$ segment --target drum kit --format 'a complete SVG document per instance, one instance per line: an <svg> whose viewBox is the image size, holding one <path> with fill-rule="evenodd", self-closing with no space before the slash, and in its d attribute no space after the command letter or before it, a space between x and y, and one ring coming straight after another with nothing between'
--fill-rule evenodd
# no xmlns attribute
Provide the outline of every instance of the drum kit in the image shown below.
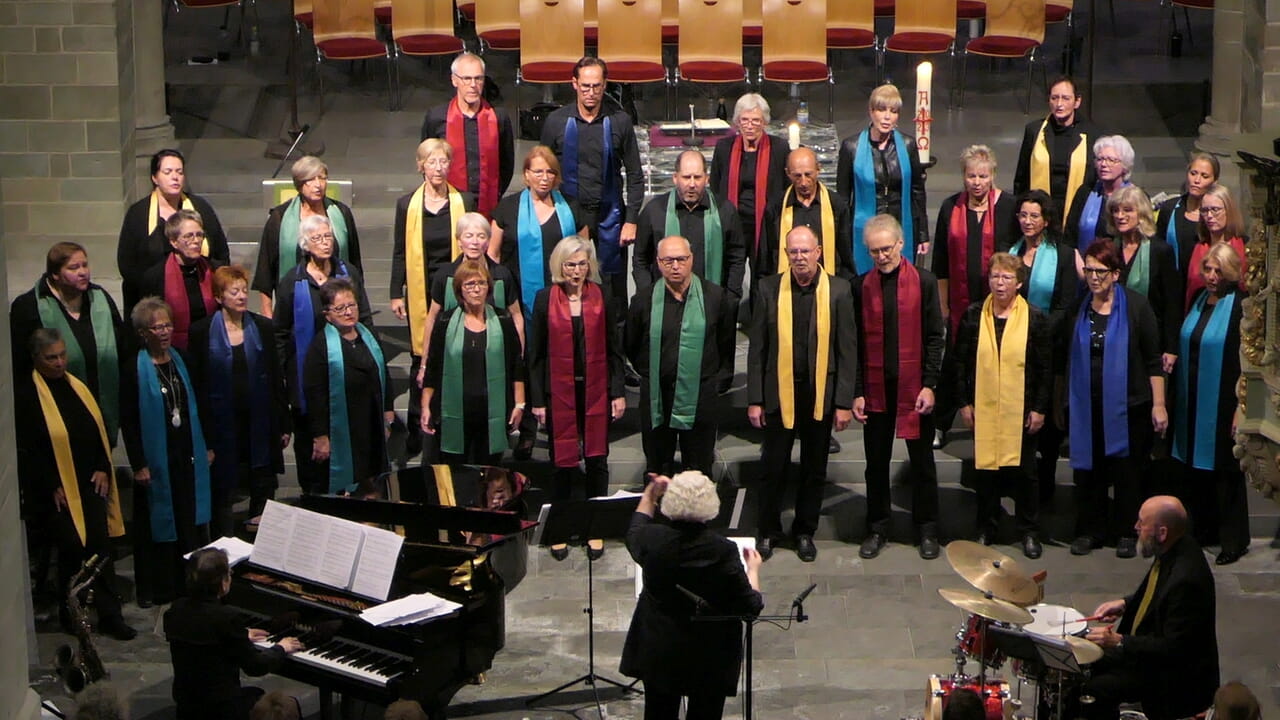
<svg viewBox="0 0 1280 720"><path fill-rule="evenodd" d="M940 720L951 693L962 688L973 690L982 698L988 720L1042 720L1063 720L1063 702L1068 693L1078 692L1087 678L1089 665L1103 657L1103 648L1084 638L1089 619L1073 608L1043 603L1043 582L1047 573L1028 574L1015 560L985 545L968 541L952 541L945 550L950 566L973 588L937 590L946 602L965 612L965 620L956 634L955 671L948 676L932 675L928 681L925 720ZM1022 712L1022 683L1034 683L1037 695L1030 715ZM1017 686L1011 696L1009 683L994 675L1008 660ZM978 675L966 674L966 666L971 659L978 663ZM1092 699L1082 695L1079 702L1088 703Z"/></svg>

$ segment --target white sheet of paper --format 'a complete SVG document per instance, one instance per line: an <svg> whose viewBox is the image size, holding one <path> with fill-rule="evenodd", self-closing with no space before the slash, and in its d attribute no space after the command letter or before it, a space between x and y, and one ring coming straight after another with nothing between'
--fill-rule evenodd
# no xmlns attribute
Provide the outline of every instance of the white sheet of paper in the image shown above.
<svg viewBox="0 0 1280 720"><path fill-rule="evenodd" d="M361 527L364 537L350 589L354 593L383 600L387 597L403 542L403 538L395 533L377 528Z"/></svg>
<svg viewBox="0 0 1280 720"><path fill-rule="evenodd" d="M318 577L321 582L332 586L345 588L351 586L356 560L363 542L364 534L360 526L346 521L330 523L326 540L322 552L317 553L320 557Z"/></svg>
<svg viewBox="0 0 1280 720"><path fill-rule="evenodd" d="M268 501L263 512L250 559L255 565L280 570L285 570L285 561L289 540L292 535L296 514L293 507L274 501Z"/></svg>
<svg viewBox="0 0 1280 720"><path fill-rule="evenodd" d="M246 541L233 537L224 536L199 549L212 548L221 549L226 553L230 567L234 567L239 563L250 557L254 549L254 545ZM184 555L184 559L189 559L195 550Z"/></svg>

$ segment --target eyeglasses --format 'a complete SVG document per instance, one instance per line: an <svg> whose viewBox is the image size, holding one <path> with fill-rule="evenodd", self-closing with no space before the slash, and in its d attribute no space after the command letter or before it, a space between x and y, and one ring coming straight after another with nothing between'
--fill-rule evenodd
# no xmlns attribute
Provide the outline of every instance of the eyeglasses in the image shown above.
<svg viewBox="0 0 1280 720"><path fill-rule="evenodd" d="M484 280L476 279L472 279L461 284L461 288L468 290L474 290L486 288L489 286L489 282Z"/></svg>
<svg viewBox="0 0 1280 720"><path fill-rule="evenodd" d="M583 259L585 260L573 261L566 261L562 263L562 267L566 269L582 269L589 268L590 264L589 260Z"/></svg>
<svg viewBox="0 0 1280 720"><path fill-rule="evenodd" d="M427 160L423 161L423 166L431 168L448 168L451 162L449 158L432 158Z"/></svg>
<svg viewBox="0 0 1280 720"><path fill-rule="evenodd" d="M1099 156L1095 158L1095 162L1100 165L1122 165L1122 160L1118 158Z"/></svg>
<svg viewBox="0 0 1280 720"><path fill-rule="evenodd" d="M155 333L160 334L174 330L175 325L171 322L167 322L165 323L159 323L151 325L147 329Z"/></svg>
<svg viewBox="0 0 1280 720"><path fill-rule="evenodd" d="M191 242L195 240L203 241L206 237L206 233L202 231L196 231L198 232L184 233L179 235L179 239L186 242Z"/></svg>
<svg viewBox="0 0 1280 720"><path fill-rule="evenodd" d="M819 249L815 247L813 248L788 248L786 252L788 256L795 257L804 257L813 254Z"/></svg>
<svg viewBox="0 0 1280 720"><path fill-rule="evenodd" d="M1016 217L1020 220L1039 220L1043 219L1043 214L1038 213L1019 212Z"/></svg>
<svg viewBox="0 0 1280 720"><path fill-rule="evenodd" d="M1200 208L1200 212L1206 215L1216 217L1225 214L1225 206L1206 206L1202 204Z"/></svg>
<svg viewBox="0 0 1280 720"><path fill-rule="evenodd" d="M673 256L662 258L658 258L657 261L661 266L670 268L677 265L681 265L691 260L691 255L682 255L680 256Z"/></svg>
<svg viewBox="0 0 1280 720"><path fill-rule="evenodd" d="M551 169L530 169L525 171L536 177L554 177L558 175L558 171Z"/></svg>
<svg viewBox="0 0 1280 720"><path fill-rule="evenodd" d="M605 86L605 83L577 83L576 86L580 92L587 93L602 92Z"/></svg>
<svg viewBox="0 0 1280 720"><path fill-rule="evenodd" d="M1096 267L1090 267L1086 266L1082 269L1086 276L1101 277L1114 272L1110 269L1105 267L1100 268Z"/></svg>
<svg viewBox="0 0 1280 720"><path fill-rule="evenodd" d="M336 239L334 233L316 233L318 234L309 235L307 238L309 242L317 243L320 242L328 242L332 243Z"/></svg>
<svg viewBox="0 0 1280 720"><path fill-rule="evenodd" d="M761 126L765 124L763 117L739 117L738 123L739 125L752 126Z"/></svg>
<svg viewBox="0 0 1280 720"><path fill-rule="evenodd" d="M340 315L346 314L355 311L357 306L354 302L342 305L329 307L329 312Z"/></svg>
<svg viewBox="0 0 1280 720"><path fill-rule="evenodd" d="M454 73L454 77L458 79L461 83L469 85L479 85L483 83L485 79L485 75L468 76L464 76Z"/></svg>
<svg viewBox="0 0 1280 720"><path fill-rule="evenodd" d="M1017 281L1017 276L1013 274L998 273L1000 274L991 274L989 278L993 281L1012 283Z"/></svg>
<svg viewBox="0 0 1280 720"><path fill-rule="evenodd" d="M869 254L873 256L878 256L889 255L895 248L897 244L888 246L875 248L867 248Z"/></svg>

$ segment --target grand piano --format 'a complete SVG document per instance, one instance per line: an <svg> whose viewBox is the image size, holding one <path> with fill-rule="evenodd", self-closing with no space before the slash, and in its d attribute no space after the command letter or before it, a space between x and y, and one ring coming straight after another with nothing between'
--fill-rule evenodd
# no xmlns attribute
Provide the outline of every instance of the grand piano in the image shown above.
<svg viewBox="0 0 1280 720"><path fill-rule="evenodd" d="M415 625L378 627L366 623L358 614L380 601L291 576L246 562L236 566L226 604L242 612L247 627L265 627L274 637L297 636L308 648L289 657L279 674L320 689L323 718L331 717L331 693L383 705L398 699L416 699L433 719L443 718L454 693L489 669L505 641L505 597L525 576L531 522L523 520L525 476L503 468L465 465L437 465L403 469L378 480L376 489L357 496L309 495L299 499L304 509L393 530L404 537L388 600L426 591L462 605L452 613Z"/></svg>

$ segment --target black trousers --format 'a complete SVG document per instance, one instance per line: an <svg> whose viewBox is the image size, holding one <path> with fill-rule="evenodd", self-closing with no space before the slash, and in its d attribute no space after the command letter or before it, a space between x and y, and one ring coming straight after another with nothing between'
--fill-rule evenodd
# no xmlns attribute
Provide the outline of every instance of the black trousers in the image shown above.
<svg viewBox="0 0 1280 720"><path fill-rule="evenodd" d="M667 475L686 469L698 470L712 480L717 430L717 424L714 418L717 410L714 401L703 403L692 427L686 430L673 429L668 425L650 427L650 404L647 391L648 377L641 377L642 390L640 402L642 446L646 462L646 472ZM675 464L674 457L678 447L682 459L679 465Z"/></svg>
<svg viewBox="0 0 1280 720"><path fill-rule="evenodd" d="M1066 706L1066 717L1082 717L1088 720L1113 720L1118 717L1120 704L1140 701L1143 685L1143 679L1137 669L1111 655L1106 655L1091 667L1090 677L1084 684L1077 696L1071 697ZM1079 704L1079 695L1088 695L1094 698L1094 702L1089 704Z"/></svg>
<svg viewBox="0 0 1280 720"><path fill-rule="evenodd" d="M48 513L47 520L58 549L58 598L60 607L65 607L71 581L86 560L95 555L105 560L96 580L88 587L92 590L99 622L122 618L121 603L115 587L115 575L111 543L108 534L106 501L94 492L92 483L80 482L80 491L85 527L85 540L82 544L69 510Z"/></svg>
<svg viewBox="0 0 1280 720"><path fill-rule="evenodd" d="M800 460L799 477L796 487L795 515L791 529L792 536L813 535L817 530L827 474L829 444L833 422L833 408L828 408L823 421L813 420L813 388L799 387L795 388L795 420L793 429L784 428L780 412L766 413L761 455L764 474L761 479L757 526L759 537L776 537L782 534L781 513L783 500L788 481L793 446L796 440L800 441Z"/></svg>
<svg viewBox="0 0 1280 720"><path fill-rule="evenodd" d="M881 413L868 413L863 433L866 462L865 480L867 489L867 532L888 536L891 523L890 466L896 429L896 413L892 411ZM906 441L911 471L912 520L922 534L936 534L939 510L936 467L933 454L932 442L935 434L934 420L931 414L920 416L920 432L918 438ZM896 408L897 388L891 384L886 387L886 408Z"/></svg>
<svg viewBox="0 0 1280 720"><path fill-rule="evenodd" d="M1220 543L1223 551L1241 551L1247 549L1250 541L1248 522L1248 495L1245 477L1232 458L1213 470L1201 470L1188 467L1185 472L1185 502L1190 515L1195 536L1202 546Z"/></svg>
<svg viewBox="0 0 1280 720"><path fill-rule="evenodd" d="M1024 430L1022 436L1020 464L1016 466L1003 466L996 470L976 470L977 526L979 532L986 530L993 533L997 529L1000 510L1000 499L1004 494L1004 489L1008 487L1015 502L1015 523L1019 537L1038 534L1039 528L1038 518L1040 493L1039 483L1035 473L1036 464L1035 451L1038 440L1038 433L1033 436Z"/></svg>
<svg viewBox="0 0 1280 720"><path fill-rule="evenodd" d="M406 427L408 438L421 437L421 396L422 388L417 382L418 373L422 365L422 357L418 348L415 352L411 352L411 361L408 378L409 386L409 393L406 420ZM426 328L423 332L430 333L432 329Z"/></svg>
<svg viewBox="0 0 1280 720"><path fill-rule="evenodd" d="M1051 492L1056 484L1056 475L1061 445L1066 435L1065 431L1058 427L1051 417L1047 417L1044 425L1036 437L1036 448L1040 454L1036 462L1036 471L1040 484L1041 490Z"/></svg>
<svg viewBox="0 0 1280 720"><path fill-rule="evenodd" d="M1135 538L1137 533L1134 527L1141 503L1146 499L1148 479L1146 473L1150 463L1150 451L1153 432L1151 421L1151 403L1128 406L1129 450L1125 457L1106 457L1100 419L1095 418L1093 424L1093 446L1092 470L1074 470L1077 498L1076 536L1080 537L1089 536L1099 545L1111 538ZM1108 488L1114 484L1114 500L1108 496Z"/></svg>
<svg viewBox="0 0 1280 720"><path fill-rule="evenodd" d="M653 688L645 683L644 720L676 720L679 716L680 703L683 696ZM718 720L722 717L726 698L723 694L708 693L688 696L688 705L685 720Z"/></svg>
<svg viewBox="0 0 1280 720"><path fill-rule="evenodd" d="M218 487L216 480L211 490L211 505L210 536L216 538L226 536L234 536L235 530L233 507L238 491L243 488L249 490L250 500L248 517L252 518L261 514L267 500L274 498L279 481L271 468L253 468L247 463L238 463L236 470L237 483L235 487Z"/></svg>
<svg viewBox="0 0 1280 720"><path fill-rule="evenodd" d="M303 493L308 494L326 493L328 489L328 475L321 470L322 463L315 462L312 458L312 446L314 439L307 416L296 409L292 411L294 432L292 442L299 485Z"/></svg>
<svg viewBox="0 0 1280 720"><path fill-rule="evenodd" d="M183 555L210 542L208 525L194 525L195 505L187 507L181 491L173 491L176 542L159 542L154 540L150 520L150 504L147 489L135 485L131 534L133 543L136 595L139 599L148 599L160 605L185 594L185 562ZM171 484L195 482L191 460L171 457L169 471Z"/></svg>
<svg viewBox="0 0 1280 720"><path fill-rule="evenodd" d="M621 271L617 273L607 273L601 270L601 285L606 301L614 303L615 308L619 310L616 314L616 324L620 333L624 330L629 297L627 283L629 267L629 246L623 246L619 248ZM601 208L597 205L593 206L582 204L583 216L579 224L589 227L589 233L599 252L599 213Z"/></svg>

